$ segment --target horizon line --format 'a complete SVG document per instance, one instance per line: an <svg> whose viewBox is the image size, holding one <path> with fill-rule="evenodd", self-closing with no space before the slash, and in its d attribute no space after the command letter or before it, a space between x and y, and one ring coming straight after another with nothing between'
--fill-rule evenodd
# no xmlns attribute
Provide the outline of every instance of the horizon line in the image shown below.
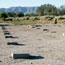
<svg viewBox="0 0 65 65"><path fill-rule="evenodd" d="M0 8L12 8L12 7L40 7L40 6L45 4L37 5L37 6L10 6L10 7L0 7ZM56 7L59 8L61 5L59 6L58 7L54 5L52 5ZM52 4L50 4L51 6ZM48 3L49 4L49 3Z"/></svg>

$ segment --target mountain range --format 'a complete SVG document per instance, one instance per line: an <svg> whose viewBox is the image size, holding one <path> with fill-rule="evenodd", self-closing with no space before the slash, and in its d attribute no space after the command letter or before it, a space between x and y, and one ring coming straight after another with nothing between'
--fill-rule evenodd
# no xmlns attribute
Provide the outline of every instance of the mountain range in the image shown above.
<svg viewBox="0 0 65 65"><path fill-rule="evenodd" d="M15 13L19 12L23 12L24 14L31 13L36 13L37 9L37 7L11 7L9 8L0 8L0 12L4 12L2 11L7 12L15 12Z"/></svg>

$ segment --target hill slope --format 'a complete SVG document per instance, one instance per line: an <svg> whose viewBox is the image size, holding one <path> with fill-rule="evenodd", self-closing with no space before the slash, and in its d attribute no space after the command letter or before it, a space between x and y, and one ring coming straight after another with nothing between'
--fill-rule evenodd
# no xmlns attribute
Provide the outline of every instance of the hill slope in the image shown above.
<svg viewBox="0 0 65 65"><path fill-rule="evenodd" d="M36 13L37 7L11 7L9 8L0 8L0 12L4 11L7 12L15 12L15 13L19 12L23 12L24 14L29 13Z"/></svg>

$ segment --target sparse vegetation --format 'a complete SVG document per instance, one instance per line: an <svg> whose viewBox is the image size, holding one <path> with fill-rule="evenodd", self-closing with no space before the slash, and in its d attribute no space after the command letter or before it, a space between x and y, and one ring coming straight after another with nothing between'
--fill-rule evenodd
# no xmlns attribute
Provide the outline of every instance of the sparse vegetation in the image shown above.
<svg viewBox="0 0 65 65"><path fill-rule="evenodd" d="M48 4L43 4L45 5L40 5L42 6L38 7L37 11L38 15L42 15L40 16L47 15L59 15L58 10L55 6Z"/></svg>
<svg viewBox="0 0 65 65"><path fill-rule="evenodd" d="M62 6L59 8L58 8L54 6L49 4L44 4L46 5L41 5L39 8L38 6L37 13L29 13L28 15L28 13L24 15L24 13L20 12L15 13L13 12L7 12L9 13L4 12L0 12L0 23L4 22L8 23L19 24L21 25L26 24L40 24L38 23L43 24L45 24L54 23L54 19L57 18L58 19L58 23L64 23L65 21L65 15L64 17L65 13L65 7L63 6ZM39 17L39 15L40 15L40 16ZM57 17L57 15L58 15L58 16Z"/></svg>

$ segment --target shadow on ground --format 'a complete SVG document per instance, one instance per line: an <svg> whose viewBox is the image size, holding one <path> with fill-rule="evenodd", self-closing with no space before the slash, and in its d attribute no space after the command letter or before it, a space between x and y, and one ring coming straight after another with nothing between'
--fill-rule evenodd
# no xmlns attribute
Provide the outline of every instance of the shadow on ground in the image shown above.
<svg viewBox="0 0 65 65"><path fill-rule="evenodd" d="M31 60L40 59L44 59L44 57L40 56L30 56L27 58L24 57L22 58L23 57L17 58L14 59L26 59Z"/></svg>
<svg viewBox="0 0 65 65"><path fill-rule="evenodd" d="M26 44L22 44L15 42L8 42L7 45L13 45L20 46L24 46Z"/></svg>
<svg viewBox="0 0 65 65"><path fill-rule="evenodd" d="M5 38L17 38L19 37L15 37L10 35L6 35Z"/></svg>
<svg viewBox="0 0 65 65"><path fill-rule="evenodd" d="M30 58L32 60L37 59L44 59L44 57L40 56L30 56L29 60Z"/></svg>

